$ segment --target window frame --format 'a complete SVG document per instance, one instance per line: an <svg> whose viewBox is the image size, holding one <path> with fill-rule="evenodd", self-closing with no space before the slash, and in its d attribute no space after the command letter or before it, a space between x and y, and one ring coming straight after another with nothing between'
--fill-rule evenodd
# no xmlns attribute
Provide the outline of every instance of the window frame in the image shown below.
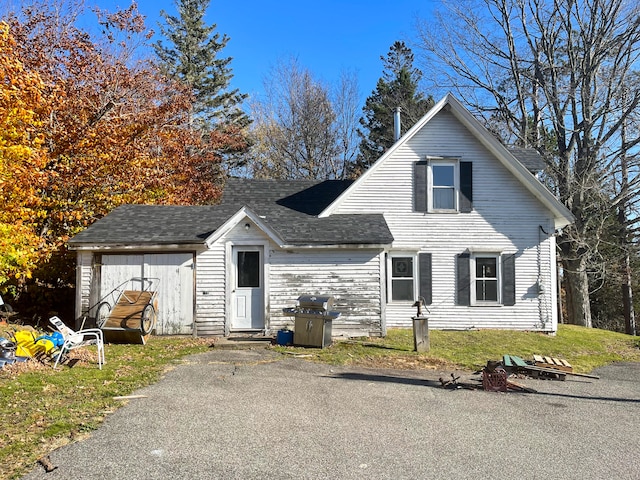
<svg viewBox="0 0 640 480"><path fill-rule="evenodd" d="M405 303L409 301L413 302L417 298L418 292L419 274L418 255L414 252L390 252L387 256L387 270L388 274L387 277L387 303ZM411 278L412 284L412 299L393 299L393 287L394 279L406 279ZM393 258L410 258L412 263L412 277L394 277L393 273Z"/></svg>
<svg viewBox="0 0 640 480"><path fill-rule="evenodd" d="M503 283L502 272L502 256L500 253L490 252L478 252L476 253L472 253L469 258L470 282L470 301L471 305L480 305L493 306L502 305L502 287ZM487 278L485 277L477 277L476 272L476 263L478 259L488 259L486 258L495 259L496 277L496 300L488 300L478 299L477 282Z"/></svg>
<svg viewBox="0 0 640 480"><path fill-rule="evenodd" d="M427 212L432 213L460 213L460 158L454 157L427 157L428 172L427 193ZM436 166L451 166L453 169L453 197L454 207L450 209L448 208L436 208L434 205L434 191L441 187L434 185L434 173L433 168Z"/></svg>

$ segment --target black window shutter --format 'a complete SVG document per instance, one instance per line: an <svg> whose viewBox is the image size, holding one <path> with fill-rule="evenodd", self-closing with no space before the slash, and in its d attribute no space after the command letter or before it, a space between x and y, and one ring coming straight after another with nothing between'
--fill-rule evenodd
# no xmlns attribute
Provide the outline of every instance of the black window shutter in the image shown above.
<svg viewBox="0 0 640 480"><path fill-rule="evenodd" d="M427 212L427 169L428 163L425 161L419 161L414 164L414 210L417 212Z"/></svg>
<svg viewBox="0 0 640 480"><path fill-rule="evenodd" d="M456 284L457 288L456 297L456 305L470 305L471 293L470 262L470 253L463 253L458 255L457 254L456 265Z"/></svg>
<svg viewBox="0 0 640 480"><path fill-rule="evenodd" d="M472 211L473 194L472 167L472 162L460 162L460 212L467 213Z"/></svg>
<svg viewBox="0 0 640 480"><path fill-rule="evenodd" d="M515 254L503 255L501 259L502 265L502 305L509 306L515 305L516 300L515 293Z"/></svg>
<svg viewBox="0 0 640 480"><path fill-rule="evenodd" d="M423 298L426 305L432 305L432 255L429 253L420 253L418 257L420 277L419 282L419 295Z"/></svg>

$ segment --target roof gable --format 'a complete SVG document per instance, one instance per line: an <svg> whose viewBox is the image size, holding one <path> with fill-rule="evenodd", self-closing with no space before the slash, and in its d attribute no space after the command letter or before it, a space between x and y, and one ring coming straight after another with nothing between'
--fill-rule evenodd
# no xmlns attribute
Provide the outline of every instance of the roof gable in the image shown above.
<svg viewBox="0 0 640 480"><path fill-rule="evenodd" d="M238 208L249 207L265 225L269 225L273 230L288 245L378 245L392 243L393 237L382 214L352 215L337 215L320 219L317 215L338 198L341 193L354 182L339 180L314 181L308 180L260 180L231 178L227 183L221 206Z"/></svg>
<svg viewBox="0 0 640 480"><path fill-rule="evenodd" d="M574 218L570 211L530 172L528 168L519 161L514 154L518 155L523 152L515 151L511 152L504 146L451 94L447 94L391 147L362 175L318 216L323 217L331 216L345 200L383 164L408 142L429 122L441 111L445 109L450 112L507 170L553 214L556 228L561 228L573 222ZM529 167L536 167L532 163Z"/></svg>

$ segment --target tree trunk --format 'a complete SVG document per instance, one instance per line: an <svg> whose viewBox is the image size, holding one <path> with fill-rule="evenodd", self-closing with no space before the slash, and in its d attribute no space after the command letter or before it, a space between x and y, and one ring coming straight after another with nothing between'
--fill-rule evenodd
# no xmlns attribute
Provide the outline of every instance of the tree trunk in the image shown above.
<svg viewBox="0 0 640 480"><path fill-rule="evenodd" d="M622 202L618 209L618 219L620 230L621 249L624 255L624 257L621 268L622 272L622 282L621 287L622 293L623 309L625 324L625 333L632 335L636 335L635 317L633 303L632 280L632 271L630 259L629 248L631 245L629 229L627 227L627 218L628 206L632 203L629 182L629 169L627 155L627 123L623 122L620 135L621 145L620 165L621 175L621 181L620 194L622 198ZM627 94L624 89L622 92L622 103L626 105L627 101Z"/></svg>
<svg viewBox="0 0 640 480"><path fill-rule="evenodd" d="M636 335L636 329L635 316L633 304L632 281L632 272L630 262L630 257L628 251L625 256L622 288L623 309L625 321L625 333L632 335Z"/></svg>
<svg viewBox="0 0 640 480"><path fill-rule="evenodd" d="M588 279L585 262L587 261L582 258L574 258L576 259L563 260L563 274L565 282L567 314L567 323L584 326L590 328L592 327L592 323L589 296L589 286Z"/></svg>

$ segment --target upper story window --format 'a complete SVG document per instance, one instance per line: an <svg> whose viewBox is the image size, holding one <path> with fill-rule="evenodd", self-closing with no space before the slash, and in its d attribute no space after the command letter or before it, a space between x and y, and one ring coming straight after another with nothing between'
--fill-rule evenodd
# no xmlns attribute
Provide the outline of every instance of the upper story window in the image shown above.
<svg viewBox="0 0 640 480"><path fill-rule="evenodd" d="M414 210L418 212L443 213L460 212L464 213L472 211L473 184L472 175L472 162L462 161L456 158L436 157L431 157L424 161L416 162L414 174Z"/></svg>
<svg viewBox="0 0 640 480"><path fill-rule="evenodd" d="M459 186L458 163L449 161L435 161L430 162L431 182L429 182L429 211L458 211L458 194Z"/></svg>

